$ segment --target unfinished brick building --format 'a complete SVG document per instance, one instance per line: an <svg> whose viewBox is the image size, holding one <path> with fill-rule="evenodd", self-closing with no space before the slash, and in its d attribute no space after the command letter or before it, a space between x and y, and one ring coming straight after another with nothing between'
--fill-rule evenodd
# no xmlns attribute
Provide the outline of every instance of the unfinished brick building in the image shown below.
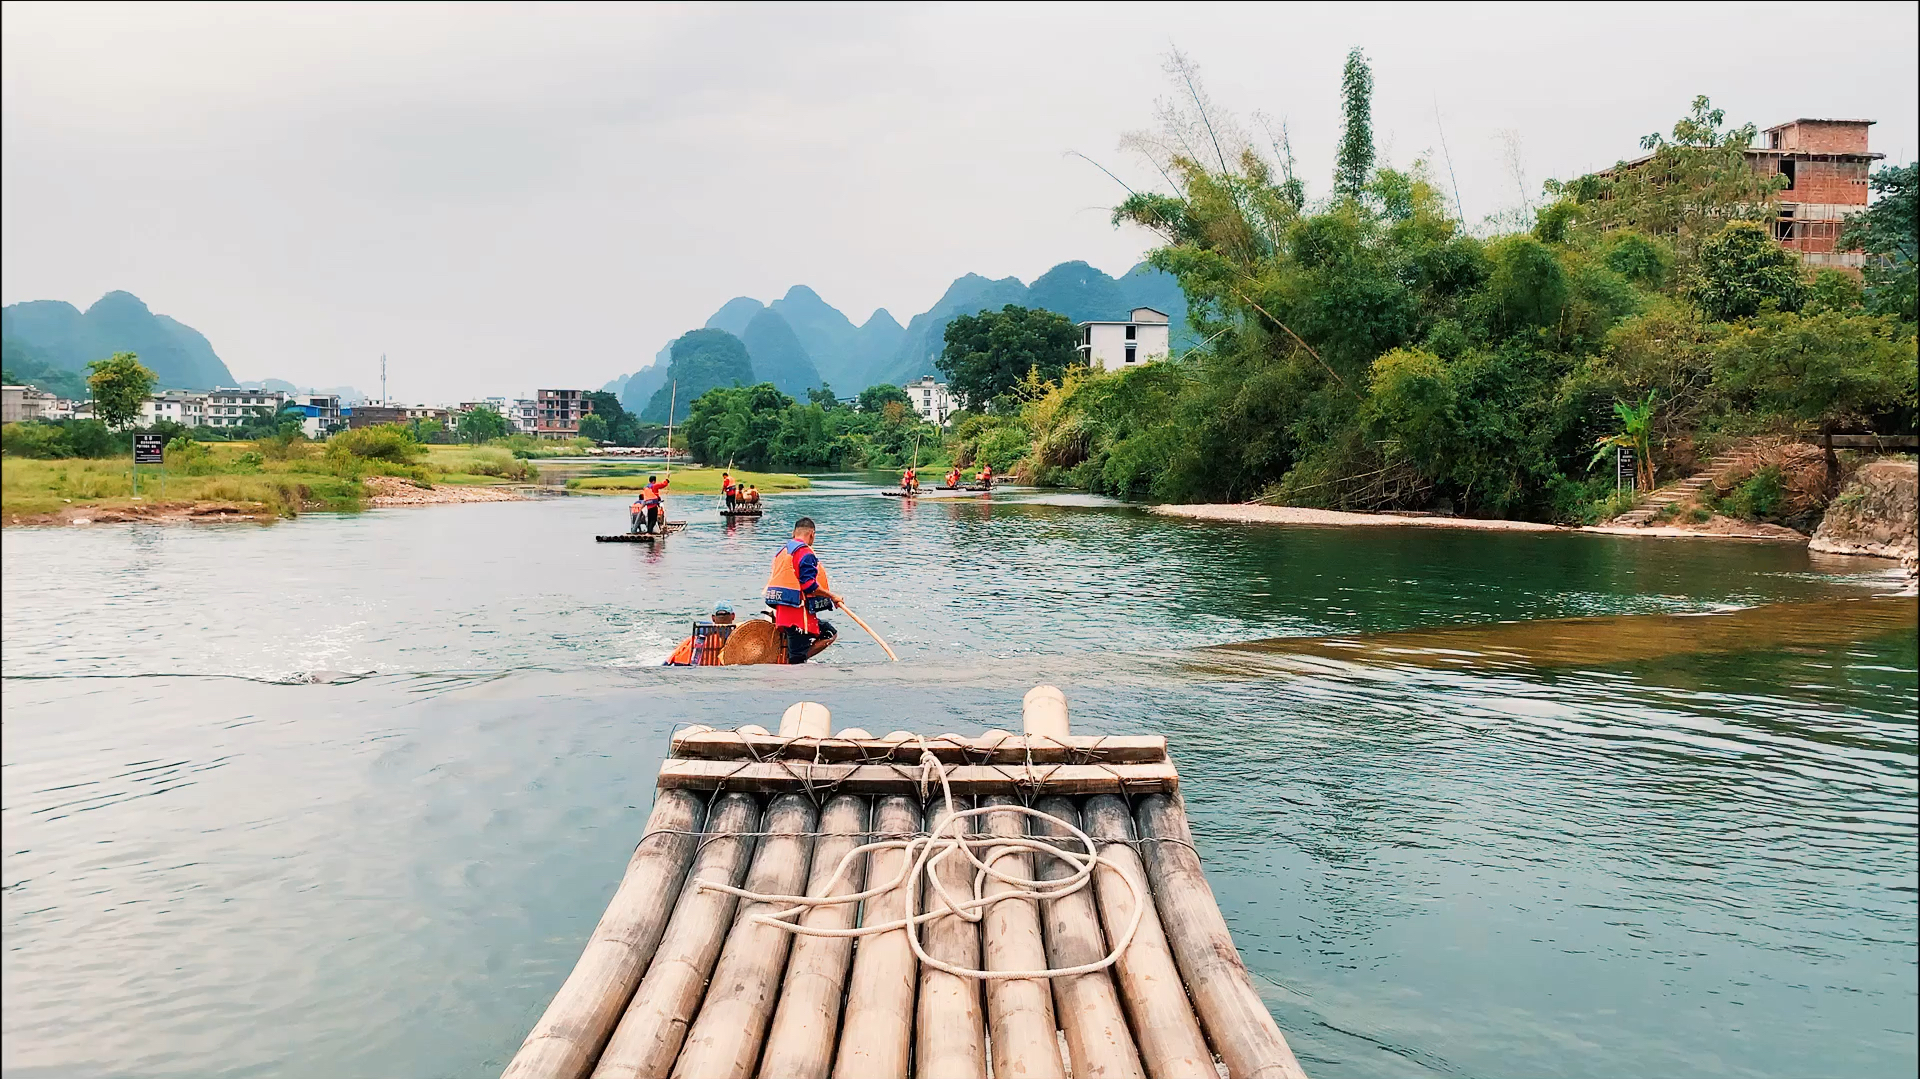
<svg viewBox="0 0 1920 1079"><path fill-rule="evenodd" d="M1875 121L1802 118L1767 128L1763 135L1764 145L1748 150L1748 159L1759 173L1785 175L1789 184L1780 193L1780 210L1773 227L1776 240L1798 253L1805 264L1816 267L1841 267L1857 270L1865 263L1863 252L1835 250L1846 217L1866 209L1869 194L1868 175L1871 162L1885 156L1869 152L1868 128Z"/></svg>

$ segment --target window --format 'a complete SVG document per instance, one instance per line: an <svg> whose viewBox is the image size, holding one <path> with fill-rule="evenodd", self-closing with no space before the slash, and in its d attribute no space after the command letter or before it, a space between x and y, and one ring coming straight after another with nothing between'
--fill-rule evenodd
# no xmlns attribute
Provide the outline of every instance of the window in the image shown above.
<svg viewBox="0 0 1920 1079"><path fill-rule="evenodd" d="M1092 342L1093 330L1091 325L1088 325L1083 328L1083 344L1090 345Z"/></svg>
<svg viewBox="0 0 1920 1079"><path fill-rule="evenodd" d="M1779 172L1787 178L1786 190L1794 190L1795 176L1796 162L1790 158L1784 158L1780 161Z"/></svg>
<svg viewBox="0 0 1920 1079"><path fill-rule="evenodd" d="M1136 362L1136 358L1137 346L1131 343L1125 346L1125 364L1132 364Z"/></svg>
<svg viewBox="0 0 1920 1079"><path fill-rule="evenodd" d="M1136 340L1137 334L1137 326L1129 324L1125 328L1125 340L1132 341Z"/></svg>

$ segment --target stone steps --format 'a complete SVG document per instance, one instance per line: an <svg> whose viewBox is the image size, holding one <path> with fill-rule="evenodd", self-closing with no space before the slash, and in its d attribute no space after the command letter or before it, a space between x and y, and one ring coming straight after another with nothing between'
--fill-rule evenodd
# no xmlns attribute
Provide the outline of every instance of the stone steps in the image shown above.
<svg viewBox="0 0 1920 1079"><path fill-rule="evenodd" d="M1720 470L1734 463L1738 454L1724 454L1711 460L1696 474L1658 489L1637 502L1635 508L1615 517L1611 523L1618 525L1640 526L1646 524L1667 506L1690 501L1709 484Z"/></svg>

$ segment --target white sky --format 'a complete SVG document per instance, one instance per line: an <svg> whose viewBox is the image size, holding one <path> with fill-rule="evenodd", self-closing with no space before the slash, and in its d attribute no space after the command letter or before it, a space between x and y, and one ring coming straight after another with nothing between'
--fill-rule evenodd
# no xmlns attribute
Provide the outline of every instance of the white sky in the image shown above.
<svg viewBox="0 0 1920 1079"><path fill-rule="evenodd" d="M1346 49L1359 44L1374 63L1376 141L1396 165L1439 148L1438 110L1469 221L1517 203L1503 132L1517 132L1529 188L1634 155L1639 135L1666 129L1703 92L1736 123L1822 116L1874 118L1873 147L1904 163L1920 148L1916 4L1848 5L1842 41L1802 4L1517 5L1334 4L901 6L8 4L0 16L4 124L0 125L0 300L63 299L82 307L119 288L205 333L237 376L377 390L379 354L389 354L393 396L436 401L600 382L636 367L735 294L770 300L804 282L858 322L883 305L904 323L964 272L1031 278L1076 257L1117 274L1139 259L1150 238L1107 224L1117 185L1068 151L1084 151L1136 184L1152 174L1116 147L1124 132L1151 126L1166 50L1175 44L1199 63L1217 105L1287 119L1310 195L1325 195L1337 132L1339 75Z"/></svg>

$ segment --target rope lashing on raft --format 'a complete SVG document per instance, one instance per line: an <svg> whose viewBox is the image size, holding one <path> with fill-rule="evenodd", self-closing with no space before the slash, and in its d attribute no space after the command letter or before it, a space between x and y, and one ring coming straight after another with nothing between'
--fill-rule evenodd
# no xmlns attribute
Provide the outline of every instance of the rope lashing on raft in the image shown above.
<svg viewBox="0 0 1920 1079"><path fill-rule="evenodd" d="M843 856L819 897L759 893L720 882L698 880L697 887L785 908L755 915L752 921L803 935L858 938L904 929L912 950L922 964L959 977L985 981L1067 977L1098 972L1114 964L1131 943L1143 919L1146 900L1129 875L1115 863L1103 857L1088 834L1063 819L1022 805L996 805L956 811L945 766L920 740L922 777L938 776L944 810L939 824L932 832L902 840L885 840L855 847ZM978 924L988 906L1008 900L1054 900L1079 892L1089 885L1096 867L1103 866L1126 884L1134 908L1126 929L1104 959L1071 967L1012 971L975 969L952 965L928 954L919 939L919 924L950 915ZM845 929L812 928L792 921L810 908L855 903L887 893L920 875L945 906L938 910L920 911L920 887L912 888L908 917ZM1065 830L1084 847L1084 854L1027 836L972 835L950 831L968 818L1002 812L1016 812ZM910 854L900 874L888 883L845 895L831 895L861 855L902 848ZM1068 877L1045 881L1008 874L991 863L1017 851L1030 851L1067 862L1075 870ZM935 869L957 851L973 863L972 898L956 903ZM982 893L989 876L1013 889L988 897ZM973 852L975 847L987 847L990 856L984 861Z"/></svg>

